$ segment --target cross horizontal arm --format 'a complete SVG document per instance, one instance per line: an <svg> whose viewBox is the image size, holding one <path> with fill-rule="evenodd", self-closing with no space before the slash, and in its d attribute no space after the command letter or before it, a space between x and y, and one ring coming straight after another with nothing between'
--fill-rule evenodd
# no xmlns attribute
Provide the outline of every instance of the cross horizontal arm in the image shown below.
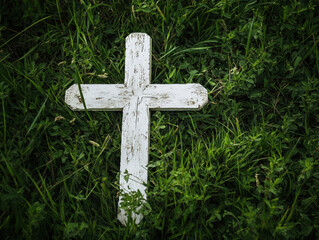
<svg viewBox="0 0 319 240"><path fill-rule="evenodd" d="M81 89L85 102L87 110L96 111L118 111L122 110L124 106L128 104L130 100L132 95L132 91L128 89L122 84L81 84ZM73 110L85 110L79 89L77 84L73 84L70 88L66 90L65 100L68 106Z"/></svg>
<svg viewBox="0 0 319 240"><path fill-rule="evenodd" d="M197 83L192 83L190 84L152 84L146 87L146 88L143 92L143 96L148 106L152 110L165 110L169 111L172 110L179 111L198 110L202 108L208 101L208 94L206 89L201 85Z"/></svg>

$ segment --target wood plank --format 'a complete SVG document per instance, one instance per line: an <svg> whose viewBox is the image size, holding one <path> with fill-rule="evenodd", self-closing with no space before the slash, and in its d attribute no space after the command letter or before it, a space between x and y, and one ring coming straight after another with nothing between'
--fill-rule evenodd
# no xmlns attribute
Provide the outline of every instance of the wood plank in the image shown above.
<svg viewBox="0 0 319 240"><path fill-rule="evenodd" d="M133 33L126 37L125 63L125 78L124 82L127 87L131 88L135 91L141 91L146 85L150 84L151 74L151 38L147 34L143 33Z"/></svg>
<svg viewBox="0 0 319 240"><path fill-rule="evenodd" d="M81 84L81 88L87 109L91 111L118 111L123 110L124 106L128 104L133 94L132 91L125 87L124 84ZM78 86L77 84L73 84L70 88L66 90L65 101L70 108L75 111L85 110Z"/></svg>
<svg viewBox="0 0 319 240"><path fill-rule="evenodd" d="M143 202L147 200L146 189L147 179L148 175L147 166L149 158L149 145L150 123L150 118L149 109L141 97L134 96L128 105L124 107L123 112L122 128L121 147L120 188L124 193L133 194L137 193L139 191L141 194L141 201ZM123 201L123 194L121 194L119 201L119 209L118 218L122 224L127 224L127 219L126 212L120 207ZM134 219L136 224L138 224L144 216L132 212L132 219ZM124 178L128 175L128 179ZM139 208L135 210L140 210L140 206Z"/></svg>
<svg viewBox="0 0 319 240"><path fill-rule="evenodd" d="M147 167L149 156L149 148L150 118L149 109L144 100L142 94L143 89L150 84L151 70L151 39L147 34L139 33L133 33L126 38L125 65L125 85L132 90L134 95L128 105L124 106L123 113L122 127L121 150L120 185L121 190L125 193L132 194L140 193L142 202L146 201L146 188L148 172ZM123 196L121 193L119 201L119 209L118 218L122 224L126 224L128 219L127 214L121 207L123 200ZM143 217L141 214L136 214L134 211L131 216L137 225ZM125 175L128 175L128 179L125 179ZM141 206L137 209L138 211Z"/></svg>
<svg viewBox="0 0 319 240"><path fill-rule="evenodd" d="M198 110L202 108L208 101L208 94L206 89L202 85L195 83L190 84L151 84L143 91L143 95L146 100L147 104L151 110L162 110L171 111L175 110L177 111L194 110Z"/></svg>

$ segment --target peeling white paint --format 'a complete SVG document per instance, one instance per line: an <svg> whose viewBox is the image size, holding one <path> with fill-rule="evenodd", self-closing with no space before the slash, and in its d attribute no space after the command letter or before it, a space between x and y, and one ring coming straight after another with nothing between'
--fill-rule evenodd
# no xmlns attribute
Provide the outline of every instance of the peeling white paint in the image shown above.
<svg viewBox="0 0 319 240"><path fill-rule="evenodd" d="M139 191L143 197L143 201L147 200L146 190L146 186L148 174L147 167L149 156L150 110L180 111L187 110L200 110L208 101L208 94L206 89L199 84L151 84L151 39L146 33L132 33L126 39L125 64L125 77L124 84L81 84L81 89L87 110L96 111L123 111L121 150L120 189L125 193L135 193ZM74 83L66 92L65 101L70 108L77 111L85 110L83 100L79 91L79 86ZM118 218L122 224L126 224L128 219L127 213L120 207L124 197L120 194ZM143 216L133 212L132 217L137 225L140 222ZM128 179L125 177L126 173L129 175Z"/></svg>

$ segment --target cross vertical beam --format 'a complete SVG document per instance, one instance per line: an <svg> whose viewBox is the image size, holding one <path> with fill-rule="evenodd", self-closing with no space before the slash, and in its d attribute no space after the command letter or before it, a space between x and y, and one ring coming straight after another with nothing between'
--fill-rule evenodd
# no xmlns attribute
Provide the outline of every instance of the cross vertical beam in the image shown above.
<svg viewBox="0 0 319 240"><path fill-rule="evenodd" d="M136 193L140 192L145 202L146 198L146 187L148 172L147 167L149 156L149 141L150 123L149 108L143 96L143 90L150 84L151 70L151 39L147 34L130 34L126 39L125 64L125 86L132 90L133 95L129 103L124 107L123 112L122 128L121 149L120 184L121 189L124 193ZM124 225L127 221L126 212L120 207L123 201L123 194L120 194L118 218ZM144 216L132 212L132 217L137 225Z"/></svg>

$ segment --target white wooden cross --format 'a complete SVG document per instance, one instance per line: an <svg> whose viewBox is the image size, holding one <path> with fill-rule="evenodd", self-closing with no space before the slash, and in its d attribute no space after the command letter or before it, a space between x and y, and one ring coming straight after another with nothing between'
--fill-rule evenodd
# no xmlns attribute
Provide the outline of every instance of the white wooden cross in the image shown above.
<svg viewBox="0 0 319 240"><path fill-rule="evenodd" d="M161 110L165 111L186 110L199 110L208 102L208 95L207 91L204 87L197 83L187 84L151 84L151 39L146 33L132 33L126 39L125 62L125 77L124 84L81 84L82 97L77 84L72 85L66 92L65 101L72 110L80 111L85 109L95 111L123 111L121 149L120 176L120 189L125 193L137 193L139 190L145 202L146 200L146 186L148 173L147 168L149 156L150 110ZM124 198L120 195L119 204L118 218L122 224L126 225L128 218L127 213L121 207ZM132 212L131 218L138 224L144 216Z"/></svg>

